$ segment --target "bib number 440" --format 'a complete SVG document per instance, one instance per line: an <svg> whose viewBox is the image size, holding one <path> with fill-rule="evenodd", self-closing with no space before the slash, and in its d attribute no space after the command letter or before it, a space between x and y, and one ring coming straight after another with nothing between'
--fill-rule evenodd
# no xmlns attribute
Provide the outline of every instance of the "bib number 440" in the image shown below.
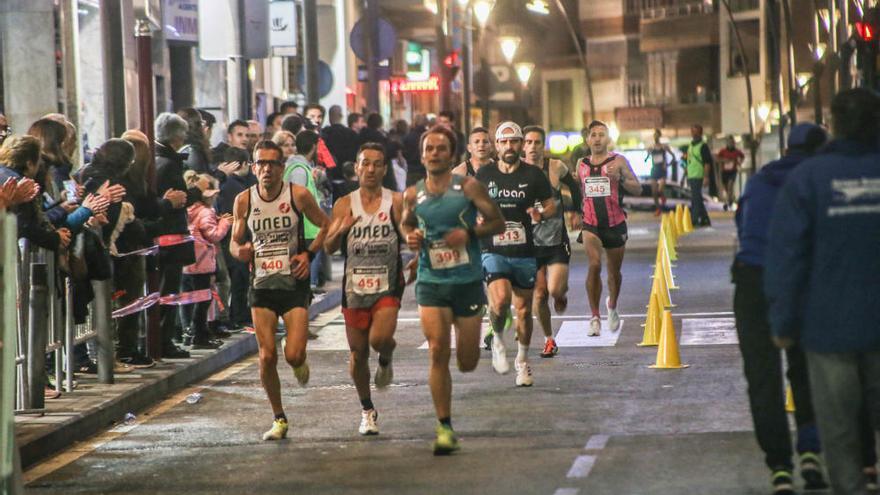
<svg viewBox="0 0 880 495"><path fill-rule="evenodd" d="M273 260L266 260L261 262L260 269L267 271L280 271L283 267L283 261L279 259Z"/></svg>

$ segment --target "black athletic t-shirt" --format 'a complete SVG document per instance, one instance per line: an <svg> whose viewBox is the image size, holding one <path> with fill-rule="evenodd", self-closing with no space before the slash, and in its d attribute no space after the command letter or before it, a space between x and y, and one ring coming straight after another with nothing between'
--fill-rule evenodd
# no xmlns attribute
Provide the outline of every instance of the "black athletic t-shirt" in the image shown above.
<svg viewBox="0 0 880 495"><path fill-rule="evenodd" d="M501 172L496 163L483 166L477 172L476 178L486 186L490 196L498 205L506 221L506 228L504 233L494 236L482 238L481 243L483 251L510 257L534 257L533 225L527 210L539 202L552 198L553 192L551 184L540 168L521 163L514 172L507 174Z"/></svg>

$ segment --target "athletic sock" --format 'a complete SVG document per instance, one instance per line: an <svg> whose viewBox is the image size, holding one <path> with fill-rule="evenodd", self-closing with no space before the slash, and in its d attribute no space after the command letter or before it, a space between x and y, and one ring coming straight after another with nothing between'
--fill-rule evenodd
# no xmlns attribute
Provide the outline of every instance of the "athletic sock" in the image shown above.
<svg viewBox="0 0 880 495"><path fill-rule="evenodd" d="M594 309L596 310L592 310L592 317L600 317L600 314L598 309Z"/></svg>
<svg viewBox="0 0 880 495"><path fill-rule="evenodd" d="M382 367L386 367L390 364L391 360L390 358L387 358L381 355L379 355L378 360L379 365Z"/></svg>
<svg viewBox="0 0 880 495"><path fill-rule="evenodd" d="M500 336L504 329L505 321L506 317L495 313L490 311L490 321L493 331Z"/></svg>
<svg viewBox="0 0 880 495"><path fill-rule="evenodd" d="M616 301L612 307L611 303L609 298L608 303L608 308L612 310L615 310L616 308Z"/></svg>
<svg viewBox="0 0 880 495"><path fill-rule="evenodd" d="M527 355L529 347L518 342L518 350L516 358L517 362L522 363L527 362Z"/></svg>
<svg viewBox="0 0 880 495"><path fill-rule="evenodd" d="M364 411L374 410L374 405L371 399L369 398L367 399L361 399L360 401Z"/></svg>
<svg viewBox="0 0 880 495"><path fill-rule="evenodd" d="M285 413L281 412L283 413L275 414L274 419L277 420L282 420L287 421L287 417L286 417Z"/></svg>
<svg viewBox="0 0 880 495"><path fill-rule="evenodd" d="M450 428L452 428L451 423L451 417L445 417L439 419L440 424L444 425Z"/></svg>

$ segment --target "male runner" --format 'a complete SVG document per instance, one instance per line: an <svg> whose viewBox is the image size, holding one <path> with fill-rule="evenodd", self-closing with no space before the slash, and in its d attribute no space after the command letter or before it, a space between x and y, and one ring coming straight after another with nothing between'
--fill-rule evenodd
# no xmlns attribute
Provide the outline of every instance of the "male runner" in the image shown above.
<svg viewBox="0 0 880 495"><path fill-rule="evenodd" d="M572 205L578 206L582 204L581 190L567 166L561 161L544 156L546 134L543 128L536 126L528 126L523 129L524 138L523 145L525 163L538 167L547 177L553 189L556 212L554 216L534 225L533 230L537 271L533 305L533 310L537 317L545 336L545 344L540 357L549 358L558 354L558 348L553 337L548 296L552 296L556 313L563 313L567 307L569 265L571 249L565 222L561 190L563 184L569 189L572 199Z"/></svg>
<svg viewBox="0 0 880 495"><path fill-rule="evenodd" d="M523 143L523 135L519 125L508 121L500 124L496 129L495 140L500 162L482 167L475 178L487 186L490 196L498 205L505 219L505 232L482 239L482 264L490 298L490 321L496 334L492 341L492 363L496 372L505 375L509 370L503 339L504 324L512 300L517 318L516 326L518 349L515 365L517 386L532 386L533 380L527 355L532 333L532 300L537 270L533 237L533 225L556 216L556 207L550 182L538 168L526 165L520 160Z"/></svg>
<svg viewBox="0 0 880 495"><path fill-rule="evenodd" d="M457 175L466 176L475 176L478 170L483 166L494 162L492 155L492 143L487 129L483 127L476 127L471 130L467 147L469 156L465 161L453 168L452 173Z"/></svg>
<svg viewBox="0 0 880 495"><path fill-rule="evenodd" d="M482 184L473 178L457 176L451 173L453 155L455 148L455 134L445 127L436 126L422 134L420 146L427 177L404 191L404 209L401 227L409 247L419 252L416 294L423 331L428 342L430 357L429 383L438 419L434 455L448 454L460 448L451 424L450 328L454 325L456 329L458 367L463 373L474 370L479 360L479 336L485 298L481 278L479 238L504 232L504 219ZM476 217L479 211L484 221L477 226Z"/></svg>
<svg viewBox="0 0 880 495"><path fill-rule="evenodd" d="M671 150L667 144L661 143L661 133L660 129L655 129L654 134L654 144L649 148L646 160L650 159L652 164L650 176L651 187L655 211L655 216L660 216L666 204L666 199L664 192L667 176L668 167L675 164L675 158Z"/></svg>
<svg viewBox="0 0 880 495"><path fill-rule="evenodd" d="M234 206L234 218L230 250L234 257L251 265L251 282L248 296L259 349L261 381L269 399L275 417L272 428L263 434L263 440L277 440L287 437L288 422L282 406L278 373L275 333L279 316L283 319L286 330L285 358L291 366L300 385L305 386L309 379L309 367L306 361L306 347L308 331L308 309L311 299L309 283L309 263L323 243L327 218L307 189L297 185L285 183L282 179L284 168L282 149L272 141L264 140L256 144L253 171L259 182L236 196ZM310 246L304 246L303 227L304 217L319 226L321 230Z"/></svg>
<svg viewBox="0 0 880 495"><path fill-rule="evenodd" d="M607 252L608 285L609 295L606 301L609 329L613 332L619 331L620 321L616 308L622 280L621 270L627 237L626 216L621 205L620 186L633 195L641 194L641 186L627 160L621 155L608 151L610 140L607 127L603 122L593 121L589 126L588 140L592 154L578 163L577 173L583 189L583 228L581 237L589 260L589 269L585 284L592 314L588 336L599 336L601 328L599 304L602 289L601 270L602 248Z"/></svg>
<svg viewBox="0 0 880 495"><path fill-rule="evenodd" d="M403 239L398 230L402 207L402 195L382 187L382 180L387 170L384 147L377 143L366 143L359 148L355 170L361 187L336 202L324 246L327 253L332 253L341 247L345 260L342 306L350 352L350 371L363 409L359 431L361 435L378 435L377 414L372 401L370 389L369 352L370 346L377 351L379 364L374 379L377 388L382 389L389 385L393 377L392 354L396 344L394 337L404 284L399 247Z"/></svg>

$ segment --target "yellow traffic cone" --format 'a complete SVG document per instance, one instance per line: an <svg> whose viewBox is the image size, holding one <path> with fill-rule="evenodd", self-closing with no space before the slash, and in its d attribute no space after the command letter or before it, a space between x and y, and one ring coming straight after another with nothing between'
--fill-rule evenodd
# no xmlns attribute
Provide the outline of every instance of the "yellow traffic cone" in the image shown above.
<svg viewBox="0 0 880 495"><path fill-rule="evenodd" d="M688 234L694 231L693 226L691 212L689 207L686 207L683 212L684 226L684 231Z"/></svg>
<svg viewBox="0 0 880 495"><path fill-rule="evenodd" d="M661 269L659 271L655 266L655 274L652 286L652 294L657 294L658 300L661 304L660 308L663 309L675 307L674 306L671 301L671 299L666 282Z"/></svg>
<svg viewBox="0 0 880 495"><path fill-rule="evenodd" d="M680 288L675 285L674 274L673 276L671 262L669 258L669 253L667 248L667 244L662 238L658 246L658 257L659 259L658 264L662 267L662 272L665 278L667 287L671 290Z"/></svg>
<svg viewBox="0 0 880 495"><path fill-rule="evenodd" d="M681 234L679 230L673 213L671 212L664 214L667 218L667 225L673 238L676 243Z"/></svg>
<svg viewBox="0 0 880 495"><path fill-rule="evenodd" d="M637 346L658 346L662 324L661 311L659 299L657 293L652 293L649 297L650 301L648 307L647 317L644 326L644 332L642 341Z"/></svg>
<svg viewBox="0 0 880 495"><path fill-rule="evenodd" d="M789 384L786 388L786 393L785 408L786 412L790 413L794 413L796 409L795 406L792 389Z"/></svg>
<svg viewBox="0 0 880 495"><path fill-rule="evenodd" d="M649 367L656 369L679 369L690 366L681 364L678 342L677 342L673 320L671 311L664 310L663 315L663 319L656 360L655 364Z"/></svg>
<svg viewBox="0 0 880 495"><path fill-rule="evenodd" d="M678 259L677 252L675 246L676 241L671 231L669 222L665 222L665 231L663 232L667 241L666 247L668 251L670 261L675 261Z"/></svg>
<svg viewBox="0 0 880 495"><path fill-rule="evenodd" d="M687 235L688 233L685 228L685 223L684 218L685 212L685 208L682 204L678 204L676 208L676 222L682 235Z"/></svg>

